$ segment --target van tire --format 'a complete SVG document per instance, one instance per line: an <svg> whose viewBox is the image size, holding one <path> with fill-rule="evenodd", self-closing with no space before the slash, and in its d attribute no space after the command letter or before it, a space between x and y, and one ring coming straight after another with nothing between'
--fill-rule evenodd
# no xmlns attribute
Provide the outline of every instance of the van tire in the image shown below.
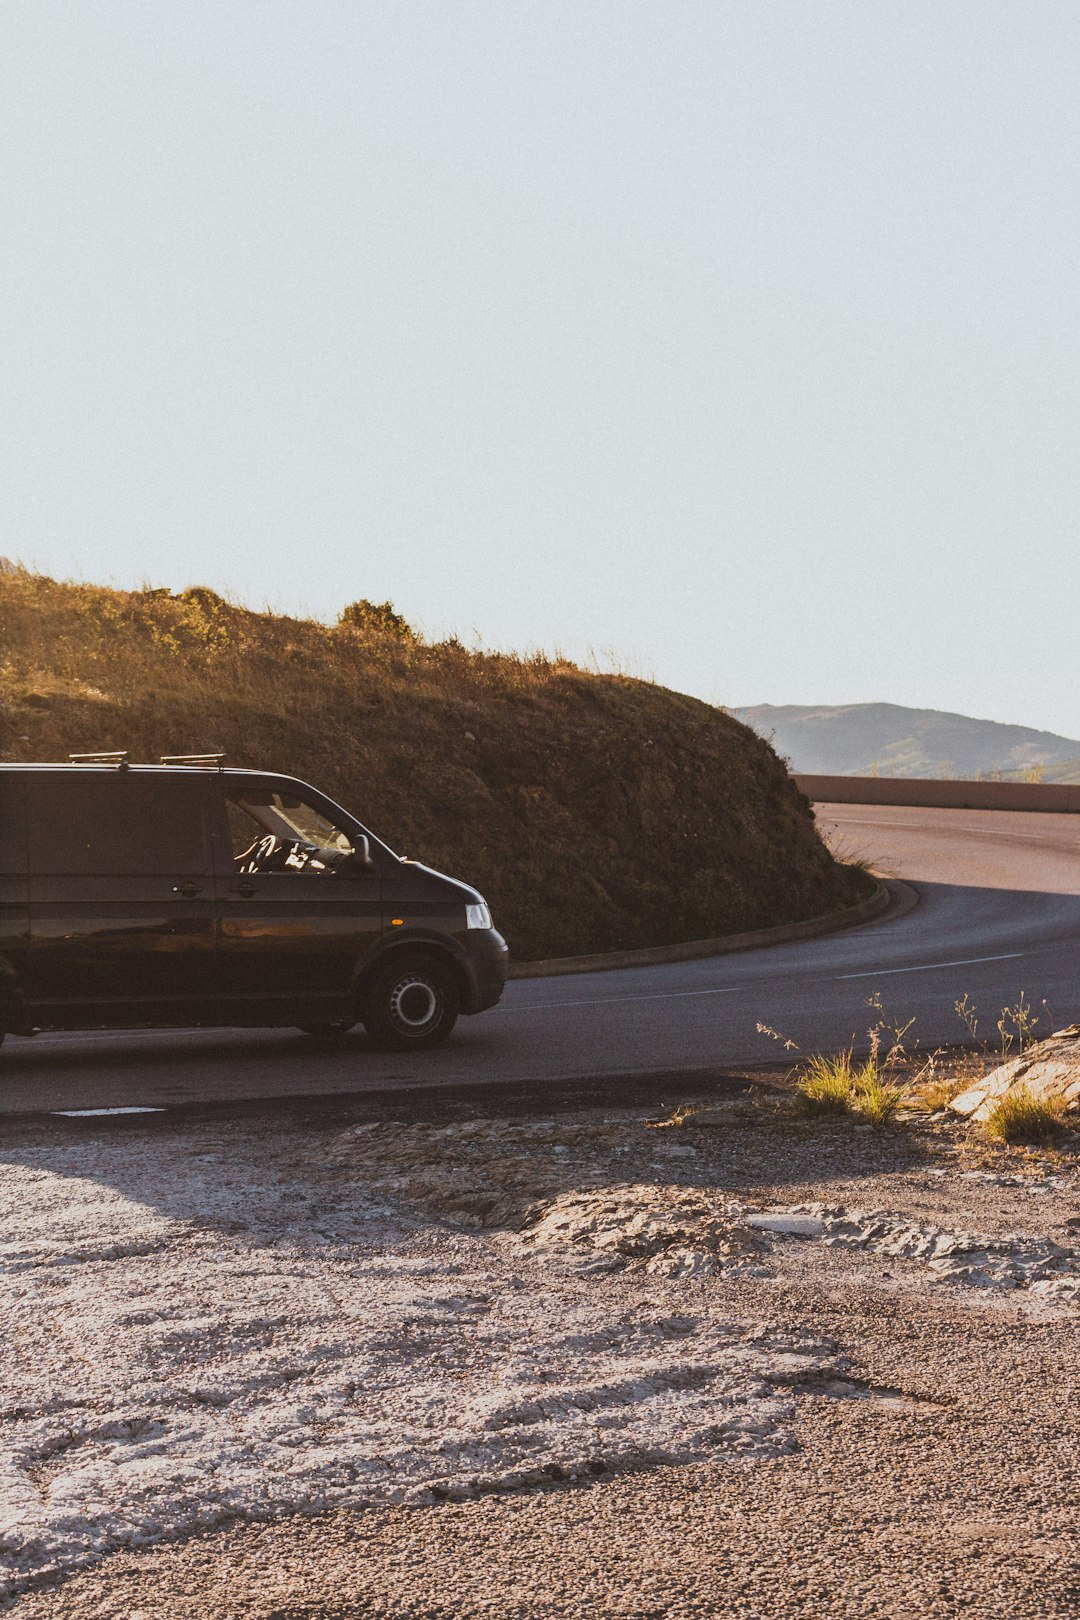
<svg viewBox="0 0 1080 1620"><path fill-rule="evenodd" d="M362 994L361 1019L373 1043L383 1050L412 1050L437 1046L447 1039L457 1020L460 999L456 978L450 966L434 956L395 952L389 959L375 968Z"/></svg>

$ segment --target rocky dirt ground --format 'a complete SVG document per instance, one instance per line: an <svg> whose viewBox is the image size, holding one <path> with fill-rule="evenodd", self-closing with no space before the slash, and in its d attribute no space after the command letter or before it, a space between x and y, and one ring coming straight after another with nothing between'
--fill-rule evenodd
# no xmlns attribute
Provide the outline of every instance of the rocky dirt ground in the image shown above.
<svg viewBox="0 0 1080 1620"><path fill-rule="evenodd" d="M508 1104L494 1117L460 1102L400 1119L376 1107L323 1119L20 1127L1 1151L0 1539L4 1603L17 1620L234 1616L239 1620L492 1616L1077 1616L1079 1612L1080 1161L1075 1151L991 1151L966 1124L922 1120L876 1131L853 1121L798 1121L748 1097L713 1106L707 1125L650 1126L641 1107L559 1107L543 1118Z"/></svg>

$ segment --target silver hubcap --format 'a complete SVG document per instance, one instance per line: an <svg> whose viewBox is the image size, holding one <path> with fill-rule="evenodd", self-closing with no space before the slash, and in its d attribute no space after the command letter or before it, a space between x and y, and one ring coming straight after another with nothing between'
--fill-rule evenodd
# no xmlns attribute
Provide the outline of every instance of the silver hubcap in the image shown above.
<svg viewBox="0 0 1080 1620"><path fill-rule="evenodd" d="M392 1019L398 1027L411 1032L420 1031L432 1022L438 1010L438 999L432 986L422 978L410 975L395 985L390 998L390 1010Z"/></svg>

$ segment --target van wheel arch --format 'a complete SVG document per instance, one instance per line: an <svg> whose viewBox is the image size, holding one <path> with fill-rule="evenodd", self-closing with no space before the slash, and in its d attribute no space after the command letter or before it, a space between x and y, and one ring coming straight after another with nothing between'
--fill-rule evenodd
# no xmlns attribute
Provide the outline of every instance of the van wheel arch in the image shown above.
<svg viewBox="0 0 1080 1620"><path fill-rule="evenodd" d="M451 951L431 940L405 938L387 947L365 966L357 981L354 994L357 1018L361 1017L365 989L371 982L374 976L385 968L387 962L403 955L427 957L438 962L453 973L462 1009L467 1005L470 991L470 984L465 970L459 959Z"/></svg>
<svg viewBox="0 0 1080 1620"><path fill-rule="evenodd" d="M463 1001L464 977L450 953L426 942L402 940L401 944L379 954L359 983L357 997L358 1014L374 1044L385 1050L416 1050L441 1044L450 1035Z"/></svg>

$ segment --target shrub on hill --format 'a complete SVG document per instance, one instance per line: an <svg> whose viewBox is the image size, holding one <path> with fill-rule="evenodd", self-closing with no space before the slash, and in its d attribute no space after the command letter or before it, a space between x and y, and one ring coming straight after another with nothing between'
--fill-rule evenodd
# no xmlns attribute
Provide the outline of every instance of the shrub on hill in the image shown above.
<svg viewBox="0 0 1080 1620"><path fill-rule="evenodd" d="M69 751L127 748L135 760L155 760L159 754L224 749L233 765L276 769L311 781L348 807L395 849L473 882L486 894L516 956L522 958L669 943L804 919L860 897L865 875L835 863L816 833L811 810L770 748L746 726L703 702L639 680L588 673L562 659L468 651L456 641L424 645L388 604L355 603L336 626L249 611L207 589L126 591L59 582L20 571L0 575L0 755L9 760L63 759Z"/></svg>
<svg viewBox="0 0 1080 1620"><path fill-rule="evenodd" d="M396 612L390 602L375 604L363 598L347 605L339 615L338 625L355 630L363 634L392 637L405 642L414 642L417 637L402 615Z"/></svg>

